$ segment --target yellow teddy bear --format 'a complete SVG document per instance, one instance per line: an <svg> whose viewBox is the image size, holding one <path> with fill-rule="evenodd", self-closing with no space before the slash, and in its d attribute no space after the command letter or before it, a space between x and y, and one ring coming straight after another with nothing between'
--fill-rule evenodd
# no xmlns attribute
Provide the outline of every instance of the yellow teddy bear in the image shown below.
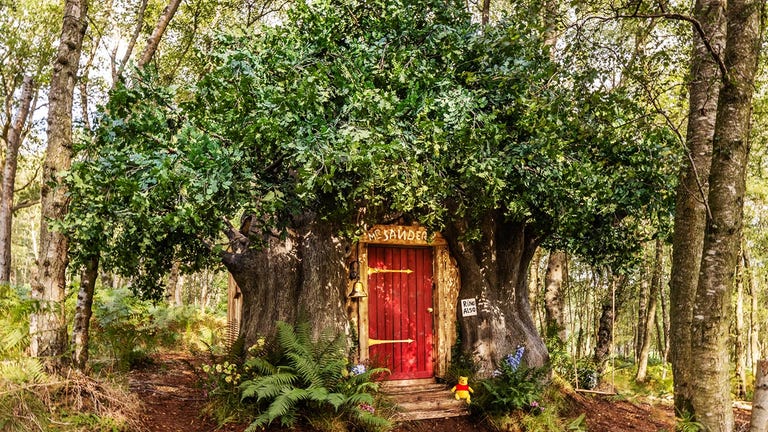
<svg viewBox="0 0 768 432"><path fill-rule="evenodd" d="M465 399L468 405L471 403L471 398L470 393L473 393L474 391L468 384L468 377L460 376L457 383L451 390L452 393L455 393L456 400Z"/></svg>

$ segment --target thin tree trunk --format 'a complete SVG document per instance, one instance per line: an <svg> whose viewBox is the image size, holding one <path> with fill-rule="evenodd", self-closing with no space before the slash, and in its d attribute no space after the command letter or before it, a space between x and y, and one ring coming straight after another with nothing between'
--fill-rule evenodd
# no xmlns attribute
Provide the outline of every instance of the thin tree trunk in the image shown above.
<svg viewBox="0 0 768 432"><path fill-rule="evenodd" d="M48 131L48 145L46 149L41 194L41 209L40 248L37 273L32 282L32 298L41 302L41 309L30 316L30 353L36 357L62 356L66 350L67 326L64 311L68 239L61 233L50 229L49 222L61 221L67 212L68 197L66 189L61 181L61 174L70 168L72 155L72 116L73 96L83 39L87 26L88 0L67 0L64 9L63 27L57 55L54 63L49 96Z"/></svg>
<svg viewBox="0 0 768 432"><path fill-rule="evenodd" d="M611 282L612 288L603 302L594 353L593 360L599 372L604 370L606 360L609 358L611 345L613 341L613 331L614 323L623 304L626 298L627 287L626 284L626 277L615 275Z"/></svg>
<svg viewBox="0 0 768 432"><path fill-rule="evenodd" d="M640 362L641 353L644 342L647 314L651 288L651 284L648 280L649 271L648 266L647 259L644 259L643 264L643 276L641 280L639 293L638 294L636 327L635 325L634 332L635 337L634 344L634 358L636 363Z"/></svg>
<svg viewBox="0 0 768 432"><path fill-rule="evenodd" d="M204 314L205 313L208 301L208 285L206 281L202 281L201 285L202 285L201 289L200 302L200 312Z"/></svg>
<svg viewBox="0 0 768 432"><path fill-rule="evenodd" d="M168 25L175 14L182 0L170 0L169 4L164 8L163 12L147 42L146 46L138 63L138 67L142 68L150 62L157 50L162 37Z"/></svg>
<svg viewBox="0 0 768 432"><path fill-rule="evenodd" d="M742 260L737 260L736 289L735 321L734 336L734 354L736 366L737 390L737 397L741 400L746 399L746 356L744 328L744 280L745 276L742 264Z"/></svg>
<svg viewBox="0 0 768 432"><path fill-rule="evenodd" d="M565 267L566 255L563 251L552 251L549 256L545 279L545 317L546 329L545 334L547 338L556 338L561 345L565 343L566 337L563 312L564 308L564 297L562 290L564 275L566 271Z"/></svg>
<svg viewBox="0 0 768 432"><path fill-rule="evenodd" d="M113 78L112 76L113 86L116 84L118 79L122 74L126 65L130 59L136 42L137 41L144 23L144 16L147 6L148 0L142 0L138 11L134 31L130 39L126 48L126 51L118 67L113 69Z"/></svg>
<svg viewBox="0 0 768 432"><path fill-rule="evenodd" d="M762 2L753 0L730 0L727 6L727 39L724 59L728 74L720 93L713 145L713 154L709 182L708 200L710 212L707 221L691 330L691 372L696 374L691 398L696 420L711 432L729 432L734 429L729 379L729 328L734 275L740 245L743 217L743 205L748 157L753 92L760 51Z"/></svg>
<svg viewBox="0 0 768 432"><path fill-rule="evenodd" d="M646 316L643 331L643 343L640 351L636 381L644 383L647 379L647 369L648 359L651 343L651 336L652 330L655 325L656 311L661 283L663 264L663 246L661 239L657 239L655 247L655 259L649 293Z"/></svg>
<svg viewBox="0 0 768 432"><path fill-rule="evenodd" d="M693 307L700 266L706 218L706 201L712 153L712 148L720 85L720 72L717 64L701 37L694 35L691 71L692 81L689 86L689 106L686 142L689 164L683 171L677 188L673 238L673 252L670 285L670 339L675 342L671 344L670 357L672 363L676 414L680 416L694 412L691 402L693 389L692 384L697 375L689 366L691 359L691 328L693 316ZM725 0L696 0L693 16L700 24L710 44L717 55L721 53L725 43Z"/></svg>
<svg viewBox="0 0 768 432"><path fill-rule="evenodd" d="M541 291L539 285L540 280L539 273L539 265L541 258L541 248L537 248L532 259L529 269L528 283L529 289L529 301L531 305L531 310L532 318L540 330L540 334L544 334L544 327L540 302Z"/></svg>
<svg viewBox="0 0 768 432"><path fill-rule="evenodd" d="M755 390L752 405L752 409L750 425L750 432L764 432L768 431L768 360L762 360L757 363L755 382Z"/></svg>
<svg viewBox="0 0 768 432"><path fill-rule="evenodd" d="M168 279L166 290L166 294L169 304L173 306L182 306L180 295L179 283L180 273L180 261L174 259L172 265Z"/></svg>
<svg viewBox="0 0 768 432"><path fill-rule="evenodd" d="M86 371L89 355L88 351L89 345L89 335L90 319L92 315L92 306L95 287L98 276L98 256L94 256L87 260L81 274L81 284L74 317L72 336L72 363L74 367L82 371Z"/></svg>
<svg viewBox="0 0 768 432"><path fill-rule="evenodd" d="M486 25L489 23L490 19L490 0L483 0L481 14L481 21L482 25Z"/></svg>
<svg viewBox="0 0 768 432"><path fill-rule="evenodd" d="M664 369L663 370L663 379L665 379L667 371L666 365L669 359L670 343L670 326L667 302L668 295L665 291L663 283L661 289L660 298L663 340L662 351Z"/></svg>
<svg viewBox="0 0 768 432"><path fill-rule="evenodd" d="M11 240L15 183L18 163L18 154L23 138L23 131L29 114L34 92L34 82L32 77L28 75L23 78L22 90L19 109L7 135L5 162L3 169L2 191L0 195L0 284L6 284L10 283L11 267Z"/></svg>
<svg viewBox="0 0 768 432"><path fill-rule="evenodd" d="M178 280L176 284L174 289L173 300L173 304L176 306L184 306L184 298L183 294L184 292L183 288L184 288L185 279L186 279L184 275L179 275Z"/></svg>
<svg viewBox="0 0 768 432"><path fill-rule="evenodd" d="M759 289L754 267L752 267L750 253L746 242L742 242L742 254L745 276L748 282L749 292L751 298L749 340L750 354L750 366L752 371L756 371L758 363L761 357L759 334L760 332L760 320L759 315L760 307L758 302L759 296Z"/></svg>

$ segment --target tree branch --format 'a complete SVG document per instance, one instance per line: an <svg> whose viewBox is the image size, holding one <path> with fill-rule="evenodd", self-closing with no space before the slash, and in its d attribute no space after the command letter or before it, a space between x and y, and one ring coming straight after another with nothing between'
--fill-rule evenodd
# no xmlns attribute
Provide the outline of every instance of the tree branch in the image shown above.
<svg viewBox="0 0 768 432"><path fill-rule="evenodd" d="M15 213L19 210L26 208L31 207L40 203L40 199L36 199L30 199L22 201L16 204L12 207L12 212Z"/></svg>
<svg viewBox="0 0 768 432"><path fill-rule="evenodd" d="M682 21L692 24L697 34L698 34L712 58L717 64L722 77L725 79L727 78L727 69L722 58L720 56L713 48L700 22L691 16L677 13L666 13L662 4L662 13L656 14L640 14L636 11L630 15L617 14L615 18L630 19L634 19L638 18L643 19L658 19L658 18Z"/></svg>
<svg viewBox="0 0 768 432"><path fill-rule="evenodd" d="M230 241L230 247L233 252L238 253L244 252L247 249L250 242L249 238L245 235L230 222L226 217L221 217L226 226L225 234Z"/></svg>

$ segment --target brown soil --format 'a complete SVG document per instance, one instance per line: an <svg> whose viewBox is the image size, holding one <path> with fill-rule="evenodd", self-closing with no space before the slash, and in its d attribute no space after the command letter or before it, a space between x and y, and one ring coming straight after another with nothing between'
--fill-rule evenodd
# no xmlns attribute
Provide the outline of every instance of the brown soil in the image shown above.
<svg viewBox="0 0 768 432"><path fill-rule="evenodd" d="M139 370L131 371L129 379L131 391L139 396L143 405L141 422L146 432L243 432L247 425L230 424L218 429L215 422L202 413L206 402L205 392L198 383L200 360L184 353L165 353L156 357L153 363ZM611 432L628 431L643 432L674 431L674 418L671 407L621 401L601 395L575 394L570 397L571 402L569 418L576 418L583 412L586 416L586 424L589 432ZM490 428L470 416L444 419L401 423L394 432L491 432ZM735 410L737 422L736 432L748 430L749 412L744 410ZM269 428L270 432L286 432L279 428ZM310 432L311 428L302 428L298 432Z"/></svg>

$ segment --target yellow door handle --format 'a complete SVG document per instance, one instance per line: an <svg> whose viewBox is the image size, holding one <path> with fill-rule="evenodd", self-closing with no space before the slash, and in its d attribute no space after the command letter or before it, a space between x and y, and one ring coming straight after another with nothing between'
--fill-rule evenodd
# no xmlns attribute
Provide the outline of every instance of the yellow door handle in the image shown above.
<svg viewBox="0 0 768 432"><path fill-rule="evenodd" d="M370 346L382 344L393 343L413 343L414 341L413 339L393 340L381 340L370 338L368 340L368 345Z"/></svg>

